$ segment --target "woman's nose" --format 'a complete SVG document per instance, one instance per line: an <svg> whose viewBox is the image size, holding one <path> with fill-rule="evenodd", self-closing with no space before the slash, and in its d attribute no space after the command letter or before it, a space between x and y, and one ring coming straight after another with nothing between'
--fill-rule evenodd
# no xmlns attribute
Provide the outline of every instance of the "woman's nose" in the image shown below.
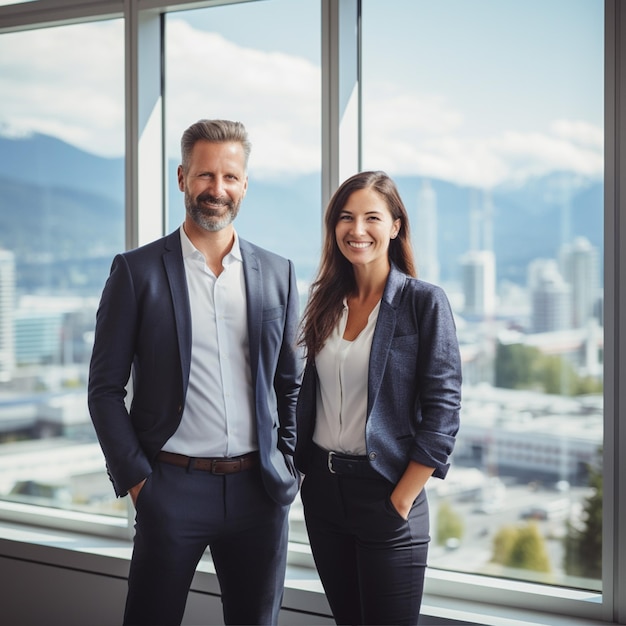
<svg viewBox="0 0 626 626"><path fill-rule="evenodd" d="M365 223L363 220L357 219L353 221L353 231L358 234L361 234L365 232Z"/></svg>

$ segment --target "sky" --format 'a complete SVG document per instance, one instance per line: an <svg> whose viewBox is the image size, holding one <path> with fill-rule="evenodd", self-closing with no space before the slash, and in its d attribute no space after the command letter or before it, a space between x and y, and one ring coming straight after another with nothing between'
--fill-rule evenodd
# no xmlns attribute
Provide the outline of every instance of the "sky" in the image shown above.
<svg viewBox="0 0 626 626"><path fill-rule="evenodd" d="M363 0L363 106L364 166L385 169L393 175L419 174L484 187L564 168L595 178L603 173L603 1L594 0ZM260 177L277 178L320 171L320 21L318 0L267 0L217 8L171 13L166 22L166 104L169 153L176 158L180 133L199 117L229 117L246 122L254 145L250 171ZM123 155L123 24L118 20L0 35L0 134L43 132L105 157Z"/></svg>

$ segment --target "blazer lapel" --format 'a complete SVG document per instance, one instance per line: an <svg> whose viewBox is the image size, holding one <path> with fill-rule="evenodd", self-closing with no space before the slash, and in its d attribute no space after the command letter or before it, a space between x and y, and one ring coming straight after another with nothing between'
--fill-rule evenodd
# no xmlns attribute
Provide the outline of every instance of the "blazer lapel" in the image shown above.
<svg viewBox="0 0 626 626"><path fill-rule="evenodd" d="M368 418L374 405L379 391L386 365L389 351L396 325L396 313L406 280L405 275L392 265L382 298L372 341L368 377L368 392L367 415Z"/></svg>
<svg viewBox="0 0 626 626"><path fill-rule="evenodd" d="M243 261L243 265L247 305L247 318L250 358L253 381L256 381L256 377L261 339L263 301L262 280L260 264L254 251L247 241L240 239L239 243Z"/></svg>
<svg viewBox="0 0 626 626"><path fill-rule="evenodd" d="M180 241L180 234L178 229L166 238L165 243L166 250L163 255L163 261L168 280L174 311L183 379L183 389L187 389L190 369L191 351L191 315L188 291Z"/></svg>

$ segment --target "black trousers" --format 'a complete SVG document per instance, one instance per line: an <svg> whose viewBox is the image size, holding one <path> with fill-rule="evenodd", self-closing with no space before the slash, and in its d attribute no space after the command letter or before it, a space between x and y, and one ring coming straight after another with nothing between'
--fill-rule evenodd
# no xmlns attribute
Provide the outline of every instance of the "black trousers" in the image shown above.
<svg viewBox="0 0 626 626"><path fill-rule="evenodd" d="M192 470L157 462L137 499L134 547L129 576L124 624L136 626L168 626L181 624L189 590L196 567L206 548L210 548L221 591L225 624L268 625L277 624L284 588L288 532L288 507L277 504L266 494L259 467L228 475L215 475L204 471Z"/></svg>
<svg viewBox="0 0 626 626"><path fill-rule="evenodd" d="M429 521L426 495L423 491L413 505L407 521L396 511L389 499L394 485L372 471L355 473L350 471L360 464L344 463L345 473L330 473L325 460L315 464L305 476L301 490L305 519L313 556L336 623L343 625L373 624L380 625L417 624L421 604L429 538Z"/></svg>

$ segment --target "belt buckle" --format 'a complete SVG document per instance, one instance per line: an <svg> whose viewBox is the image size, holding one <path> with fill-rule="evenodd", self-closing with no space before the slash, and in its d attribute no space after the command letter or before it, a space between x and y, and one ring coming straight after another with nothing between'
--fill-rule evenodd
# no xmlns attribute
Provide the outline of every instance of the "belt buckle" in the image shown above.
<svg viewBox="0 0 626 626"><path fill-rule="evenodd" d="M218 463L222 463L225 462L221 459L211 459L211 474L215 474L217 476L225 476L227 472L219 472L217 471L217 467Z"/></svg>
<svg viewBox="0 0 626 626"><path fill-rule="evenodd" d="M331 474L336 474L336 473L332 466L332 459L335 454L332 450L328 452L327 461L327 465L329 470Z"/></svg>

